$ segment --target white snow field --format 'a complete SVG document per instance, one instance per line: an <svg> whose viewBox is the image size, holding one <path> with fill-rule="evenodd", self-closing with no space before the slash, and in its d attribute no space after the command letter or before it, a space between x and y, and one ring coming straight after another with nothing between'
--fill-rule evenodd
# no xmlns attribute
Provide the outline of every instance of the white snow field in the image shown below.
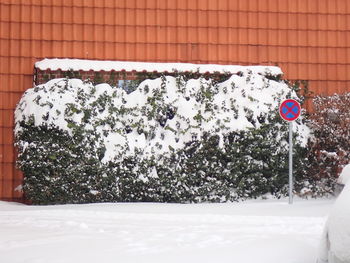
<svg viewBox="0 0 350 263"><path fill-rule="evenodd" d="M317 200L296 200L293 205L288 205L287 200L269 200L249 201L238 203L212 204L176 204L130 203L42 206L28 206L16 203L0 202L0 263L24 262L35 263L82 262L86 263L107 262L145 262L149 263L194 262L275 263L315 263L317 255L317 250L327 216L335 199L319 199Z"/></svg>

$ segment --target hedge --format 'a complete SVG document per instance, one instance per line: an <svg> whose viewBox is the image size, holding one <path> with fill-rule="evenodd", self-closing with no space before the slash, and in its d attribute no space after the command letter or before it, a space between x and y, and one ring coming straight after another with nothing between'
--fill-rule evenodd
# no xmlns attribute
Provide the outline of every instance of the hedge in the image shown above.
<svg viewBox="0 0 350 263"><path fill-rule="evenodd" d="M129 202L138 201L161 202L222 202L261 197L267 194L280 197L287 194L288 125L278 116L278 105L283 99L292 97L300 101L294 89L284 81L267 74L258 74L248 70L241 74L229 76L226 81L220 82L202 78L188 80L184 75L162 77L152 80L144 80L131 94L107 84L96 85L77 79L55 79L26 91L16 109L16 145L19 151L18 166L24 173L23 189L27 198L35 204L53 204L99 202ZM294 126L294 156L296 191L310 187L305 164L308 130L302 117Z"/></svg>

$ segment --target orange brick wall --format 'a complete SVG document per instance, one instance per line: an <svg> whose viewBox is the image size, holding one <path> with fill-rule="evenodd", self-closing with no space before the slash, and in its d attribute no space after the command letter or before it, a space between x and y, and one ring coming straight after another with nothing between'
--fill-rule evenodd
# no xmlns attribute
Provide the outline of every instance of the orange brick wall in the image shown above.
<svg viewBox="0 0 350 263"><path fill-rule="evenodd" d="M13 110L22 93L32 86L33 63L39 59L58 57L116 60L169 62L215 63L224 64L254 64L279 65L285 73L286 78L308 80L313 91L324 94L341 93L349 90L350 72L350 1L345 0L108 0L0 0L0 200L21 200L22 194L12 190L21 183L22 175L14 168L15 156L13 145Z"/></svg>

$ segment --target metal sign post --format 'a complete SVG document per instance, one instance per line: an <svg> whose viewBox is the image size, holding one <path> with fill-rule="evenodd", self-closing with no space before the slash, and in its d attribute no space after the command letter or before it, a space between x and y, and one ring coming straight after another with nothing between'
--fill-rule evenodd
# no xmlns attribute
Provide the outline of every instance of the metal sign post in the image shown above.
<svg viewBox="0 0 350 263"><path fill-rule="evenodd" d="M289 122L289 204L293 204L293 121L297 119L300 116L301 110L300 104L296 101L292 99L287 99L282 102L279 109L280 115L283 119Z"/></svg>
<svg viewBox="0 0 350 263"><path fill-rule="evenodd" d="M293 202L293 123L291 120L289 123L289 204L292 204Z"/></svg>

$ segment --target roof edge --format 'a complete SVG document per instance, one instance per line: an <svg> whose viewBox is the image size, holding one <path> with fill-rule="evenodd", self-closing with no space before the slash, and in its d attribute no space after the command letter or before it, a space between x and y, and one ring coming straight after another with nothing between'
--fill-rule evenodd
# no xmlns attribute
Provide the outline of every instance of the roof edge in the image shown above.
<svg viewBox="0 0 350 263"><path fill-rule="evenodd" d="M71 70L76 71L113 71L134 71L141 72L145 71L150 72L196 72L204 74L207 73L221 73L223 74L228 73L234 74L238 72L245 72L250 71L253 73L265 75L283 75L282 70L276 66L264 66L260 65L252 66L228 65L212 64L175 63L143 62L121 61L93 60L58 58L50 59L46 58L35 63L35 68L42 70L58 70L67 71Z"/></svg>

